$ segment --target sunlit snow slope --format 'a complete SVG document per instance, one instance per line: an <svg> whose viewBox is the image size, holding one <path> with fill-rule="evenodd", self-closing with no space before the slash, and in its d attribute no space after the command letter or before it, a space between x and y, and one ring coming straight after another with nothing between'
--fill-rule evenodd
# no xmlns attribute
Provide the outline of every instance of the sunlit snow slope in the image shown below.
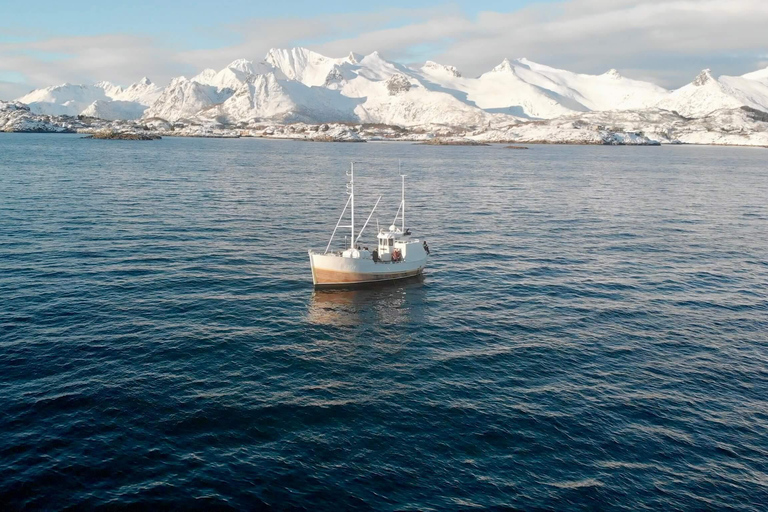
<svg viewBox="0 0 768 512"><path fill-rule="evenodd" d="M525 119L551 119L587 112L642 111L648 109L663 109L690 118L700 118L717 111L745 106L768 112L768 68L736 77L713 77L707 69L691 83L677 90L669 91L651 83L626 78L614 69L599 75L580 74L543 65L524 58L513 60L505 59L496 67L477 77L467 77L453 66L429 61L422 66L408 67L386 60L376 52L364 56L351 53L345 57L332 58L304 48L271 49L261 61L238 59L220 70L205 69L192 78L176 77L164 88L145 79L125 88L104 81L90 86L65 84L33 91L17 100L30 106L31 113L49 115L83 115L112 119L160 118L170 122L214 123L236 125L266 121L279 123L302 122L317 123L342 121L397 125L405 127L454 127L466 129Z"/></svg>

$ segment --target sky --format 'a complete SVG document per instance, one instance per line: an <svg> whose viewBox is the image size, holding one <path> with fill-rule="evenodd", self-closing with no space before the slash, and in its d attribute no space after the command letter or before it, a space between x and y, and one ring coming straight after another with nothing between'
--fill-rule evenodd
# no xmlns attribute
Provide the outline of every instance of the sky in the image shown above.
<svg viewBox="0 0 768 512"><path fill-rule="evenodd" d="M234 59L262 60L269 49L303 46L332 57L377 51L385 58L409 65L429 60L457 66L465 76L480 75L506 58L526 57L537 62L577 72L598 74L614 68L629 77L654 82L670 89L689 83L703 68L711 68L714 74L738 75L768 66L768 0L575 0L439 1L429 0L347 1L272 1L222 0L217 2L137 0L118 2L70 0L0 0L0 99L14 99L35 88L64 83L93 83L104 79L125 86L145 76L162 85L177 75L191 76L206 68L221 69Z"/></svg>

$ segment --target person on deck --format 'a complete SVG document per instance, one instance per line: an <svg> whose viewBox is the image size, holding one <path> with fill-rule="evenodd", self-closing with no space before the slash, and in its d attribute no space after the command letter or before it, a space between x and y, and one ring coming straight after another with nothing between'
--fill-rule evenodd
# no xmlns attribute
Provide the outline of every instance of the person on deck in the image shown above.
<svg viewBox="0 0 768 512"><path fill-rule="evenodd" d="M375 264L379 262L379 257L378 250L376 249L374 249L372 253L372 258Z"/></svg>

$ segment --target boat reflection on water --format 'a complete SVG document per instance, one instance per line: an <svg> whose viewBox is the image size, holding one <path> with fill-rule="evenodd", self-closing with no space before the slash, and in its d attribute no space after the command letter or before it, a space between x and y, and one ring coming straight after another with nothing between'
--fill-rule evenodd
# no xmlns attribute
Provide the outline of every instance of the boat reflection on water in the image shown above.
<svg viewBox="0 0 768 512"><path fill-rule="evenodd" d="M363 288L319 289L314 290L308 312L308 320L312 323L322 325L349 326L371 323L386 324L401 324L419 320L423 316L424 301L423 276L419 276L399 281L367 286Z"/></svg>

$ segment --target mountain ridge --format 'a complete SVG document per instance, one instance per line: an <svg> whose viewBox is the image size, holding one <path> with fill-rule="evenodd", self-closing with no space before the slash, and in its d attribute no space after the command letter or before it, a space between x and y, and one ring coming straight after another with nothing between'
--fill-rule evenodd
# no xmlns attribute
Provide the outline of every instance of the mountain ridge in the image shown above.
<svg viewBox="0 0 768 512"><path fill-rule="evenodd" d="M351 52L346 57L332 58L305 48L273 49L260 61L237 59L220 70L206 69L190 79L176 77L163 88L145 78L124 89L105 80L91 86L66 84L34 90L16 100L30 106L32 113L53 115L88 115L104 111L110 101L138 103L121 109L110 108L112 115L124 111L127 119L142 117L162 117L170 121L193 117L211 106L223 104L250 76L272 74L279 83L299 82L315 93L294 87L302 97L292 101L299 110L314 110L300 101L313 101L311 95L329 97L317 88L330 89L347 98L365 98L372 104L359 108L339 98L339 103L353 107L351 112L328 109L317 112L340 114L339 119L317 117L313 121L324 122L353 118L382 122L400 117L406 125L460 123L461 119L451 114L444 119L434 113L422 112L422 117L391 115L395 103L403 105L402 99L390 99L387 106L387 95L375 83L388 81L395 73L407 77L414 90L422 89L434 93L429 102L443 102L448 110L455 111L455 103L446 94L463 103L470 121L483 115L473 110L478 109L490 115L498 114L531 119L550 119L575 112L630 110L659 107L693 117L702 116L719 109L743 106L768 110L768 68L740 76L714 78L709 70L705 70L689 84L671 92L652 83L626 78L614 68L600 75L576 73L537 63L524 57L512 60L505 58L499 65L475 78L464 77L454 66L428 61L420 67L408 67L383 59L377 51L363 56ZM379 120L372 111L383 112ZM197 88L193 83L216 89ZM421 101L431 95L419 94Z"/></svg>
<svg viewBox="0 0 768 512"><path fill-rule="evenodd" d="M728 76L714 77L710 70L704 70L687 85L670 91L652 83L628 78L613 68L600 75L576 73L537 63L526 58L504 59L499 65L476 77L466 77L454 66L428 61L422 65L410 67L384 59L377 51L362 56L351 52L346 57L332 58L305 48L273 49L261 60L236 59L220 70L206 69L191 78L175 77L165 87L155 84L145 77L125 88L106 81L88 85L63 84L34 90L15 100L28 106L31 114L54 116L84 116L126 121L158 119L171 123L183 123L210 126L245 127L254 123L314 123L351 122L391 125L409 129L429 129L448 127L464 129L513 124L530 120L550 120L597 112L640 112L658 109L676 113L687 118L704 118L715 112L747 107L768 113L768 68L735 77Z"/></svg>

